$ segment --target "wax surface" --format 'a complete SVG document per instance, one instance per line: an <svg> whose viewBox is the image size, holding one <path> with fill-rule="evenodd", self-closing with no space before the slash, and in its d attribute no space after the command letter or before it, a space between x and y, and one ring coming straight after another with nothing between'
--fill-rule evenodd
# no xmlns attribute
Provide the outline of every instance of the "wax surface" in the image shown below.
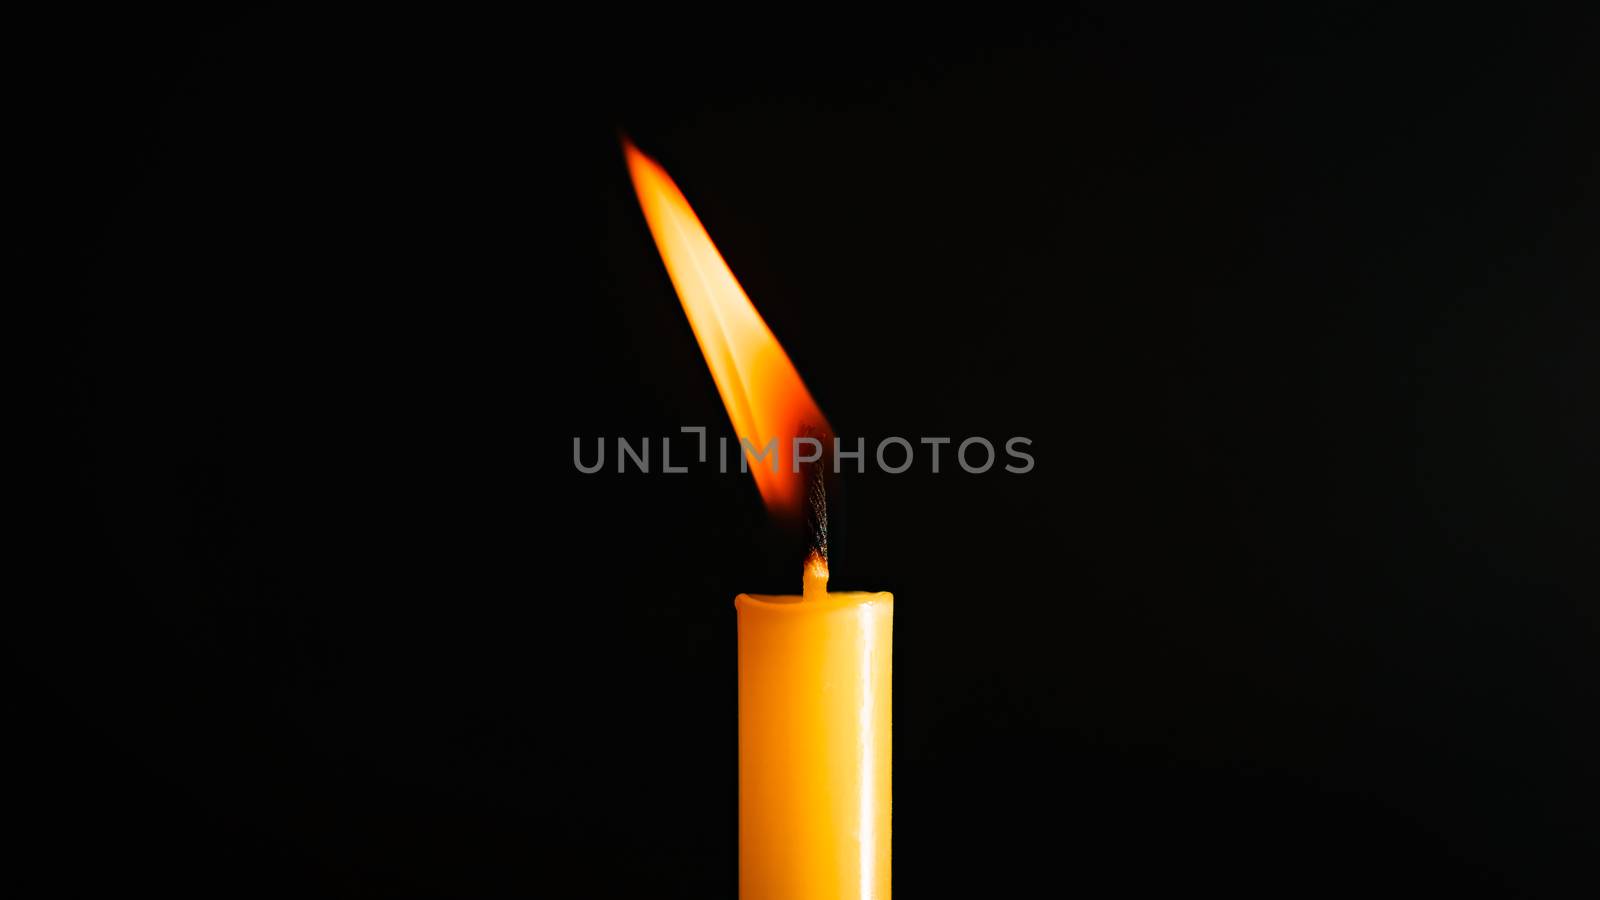
<svg viewBox="0 0 1600 900"><path fill-rule="evenodd" d="M828 900L846 898L885 900L890 894L891 665L893 595L886 593L822 593L808 590L805 596L740 595L736 600L738 624L740 787L740 895L743 900Z"/></svg>

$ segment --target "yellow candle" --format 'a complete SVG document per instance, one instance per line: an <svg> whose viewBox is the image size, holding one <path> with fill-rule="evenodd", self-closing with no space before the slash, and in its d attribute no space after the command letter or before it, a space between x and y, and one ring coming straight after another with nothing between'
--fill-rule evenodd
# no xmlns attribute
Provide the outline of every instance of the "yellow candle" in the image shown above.
<svg viewBox="0 0 1600 900"><path fill-rule="evenodd" d="M802 596L741 595L737 598L740 766L740 891L742 900L888 900L890 888L890 712L892 596L886 593L828 593L825 546L806 563ZM793 519L815 495L808 493L793 459L791 442L802 435L831 442L831 429L789 359L733 275L680 190L661 166L625 142L625 155L642 210L737 433L753 449L774 441L777 453L765 464L746 451L762 498L777 515Z"/></svg>
<svg viewBox="0 0 1600 900"><path fill-rule="evenodd" d="M740 859L740 895L743 900L819 900L837 898L887 900L890 895L891 690L893 598L889 593L826 592L826 570L808 565L803 596L740 595L736 600L738 620Z"/></svg>

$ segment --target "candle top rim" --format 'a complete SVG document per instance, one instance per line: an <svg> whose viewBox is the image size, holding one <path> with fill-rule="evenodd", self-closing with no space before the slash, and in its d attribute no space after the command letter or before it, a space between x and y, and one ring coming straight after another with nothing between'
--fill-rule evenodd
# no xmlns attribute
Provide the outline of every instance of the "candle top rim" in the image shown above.
<svg viewBox="0 0 1600 900"><path fill-rule="evenodd" d="M735 598L736 608L756 608L775 611L814 612L880 604L892 606L894 599L891 592L842 591L825 593L821 599L806 599L803 594L777 595L742 593Z"/></svg>

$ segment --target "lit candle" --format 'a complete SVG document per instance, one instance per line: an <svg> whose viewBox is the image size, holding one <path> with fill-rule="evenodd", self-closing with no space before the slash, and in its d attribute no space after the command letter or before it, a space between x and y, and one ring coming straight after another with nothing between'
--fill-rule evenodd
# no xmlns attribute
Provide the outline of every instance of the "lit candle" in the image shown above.
<svg viewBox="0 0 1600 900"><path fill-rule="evenodd" d="M807 517L813 542L803 568L803 592L797 596L740 595L735 601L738 621L740 894L743 900L886 900L890 894L891 664L893 597L886 593L828 593L826 510L820 470L798 471L793 461L795 437L812 436L828 445L833 434L787 356L738 283L679 189L658 164L624 141L626 159L646 219L738 435L757 451L775 439L775 453L765 459L745 451L767 507L787 518Z"/></svg>
<svg viewBox="0 0 1600 900"><path fill-rule="evenodd" d="M893 597L886 593L826 592L827 569L808 567L802 596L738 596L740 794L740 883L742 898L888 898L890 890L891 640Z"/></svg>

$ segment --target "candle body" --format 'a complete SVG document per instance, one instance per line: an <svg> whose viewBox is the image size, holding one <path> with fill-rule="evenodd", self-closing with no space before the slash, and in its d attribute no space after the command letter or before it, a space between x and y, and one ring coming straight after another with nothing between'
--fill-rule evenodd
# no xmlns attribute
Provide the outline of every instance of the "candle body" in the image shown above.
<svg viewBox="0 0 1600 900"><path fill-rule="evenodd" d="M740 890L741 900L889 900L890 888L891 665L893 596L886 593L824 593L805 597L746 595L737 597L739 704Z"/></svg>

